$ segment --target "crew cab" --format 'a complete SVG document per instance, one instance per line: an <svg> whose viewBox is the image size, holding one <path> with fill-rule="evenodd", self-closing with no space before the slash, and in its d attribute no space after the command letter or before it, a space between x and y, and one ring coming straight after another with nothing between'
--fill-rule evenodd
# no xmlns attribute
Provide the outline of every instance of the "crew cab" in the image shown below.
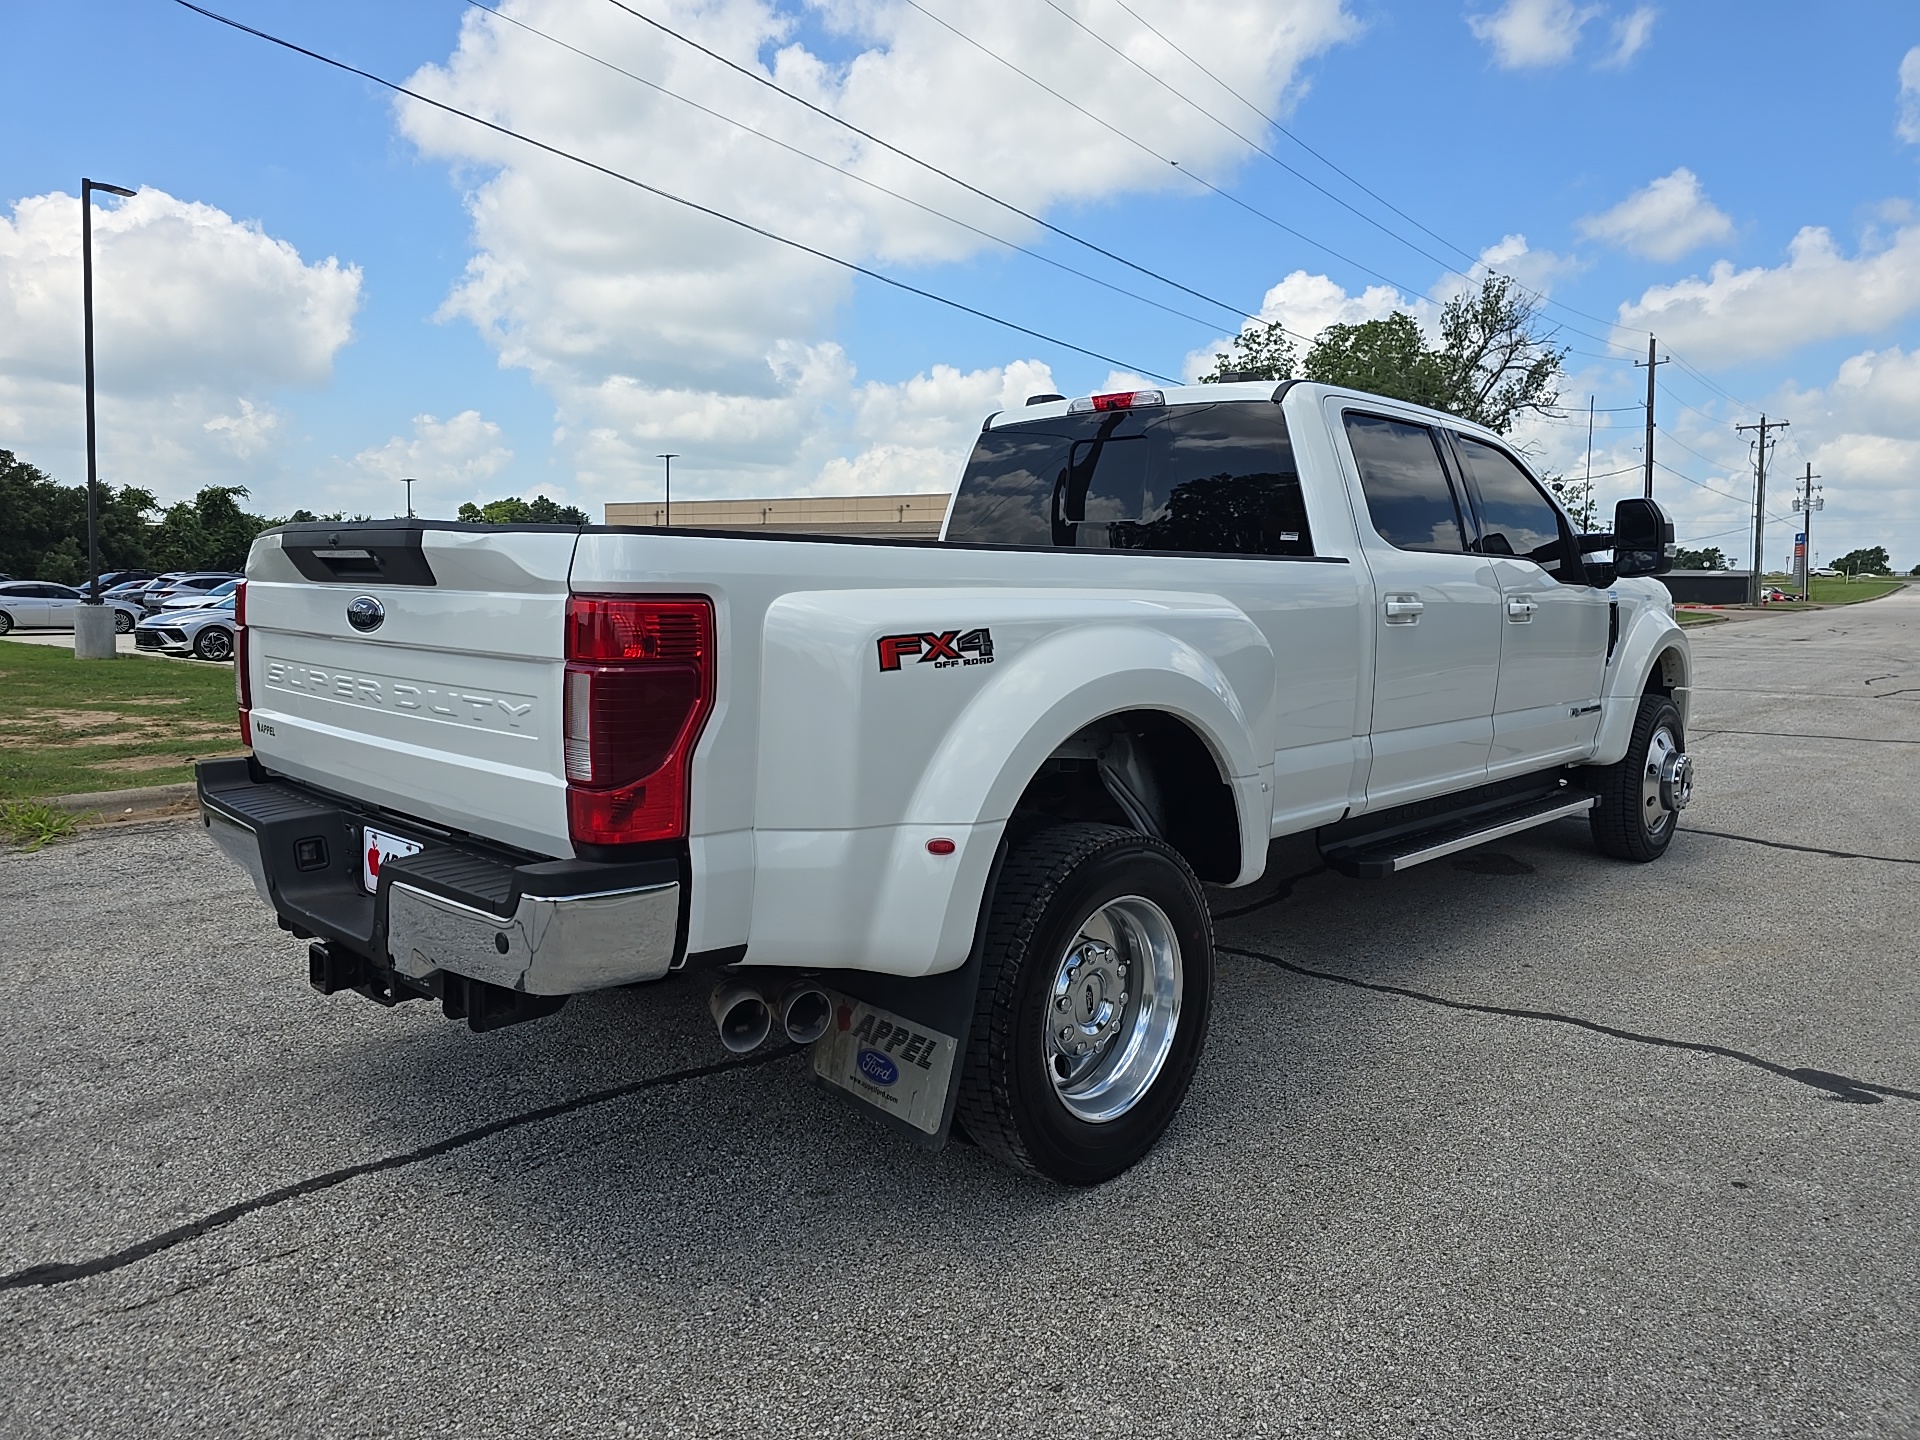
<svg viewBox="0 0 1920 1440"><path fill-rule="evenodd" d="M478 1032L547 1014L581 991L705 976L720 1041L742 1052L779 1037L809 1046L815 1080L902 1132L938 1146L958 1127L1002 1162L1068 1184L1099 1183L1155 1144L1190 1085L1205 1039L1214 980L1207 884L1241 888L1261 879L1274 838L1311 832L1331 867L1376 877L1537 825L1584 815L1602 854L1645 863L1666 851L1693 784L1684 742L1692 660L1657 574L1672 564L1673 527L1652 500L1621 501L1612 532L1583 535L1502 437L1441 413L1350 390L1287 381L1036 399L985 421L938 541L419 521L281 526L255 542L237 607L240 723L252 755L199 766L205 824L308 952L311 984L392 1004L427 997Z"/></svg>

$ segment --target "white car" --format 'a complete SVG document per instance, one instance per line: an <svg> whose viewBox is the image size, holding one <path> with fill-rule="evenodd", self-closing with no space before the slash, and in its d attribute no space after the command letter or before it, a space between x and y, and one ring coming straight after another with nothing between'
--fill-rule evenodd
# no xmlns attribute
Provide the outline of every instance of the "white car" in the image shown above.
<svg viewBox="0 0 1920 1440"><path fill-rule="evenodd" d="M1692 659L1664 586L1674 528L1652 500L1621 501L1610 536L1582 535L1504 439L1450 416L1355 391L1290 381L1036 399L983 425L938 541L623 528L511 528L414 521L282 526L255 541L239 603L239 727L254 754L198 767L205 823L308 953L312 985L392 1003L427 997L478 1031L548 1014L575 993L705 973L720 1042L744 1052L775 1036L811 1045L814 1080L886 1124L937 1146L956 1123L1001 1162L1066 1184L1097 1184L1139 1160L1169 1124L1196 1070L1213 998L1213 941L1204 882L1232 888L1260 880L1274 837L1311 833L1330 867L1377 878L1538 825L1583 818L1602 854L1649 862L1668 850L1693 784L1684 742Z"/></svg>
<svg viewBox="0 0 1920 1440"><path fill-rule="evenodd" d="M201 660L224 662L234 659L236 644L235 597L231 592L222 598L189 610L165 609L140 621L134 630L136 648L179 654L189 654Z"/></svg>
<svg viewBox="0 0 1920 1440"><path fill-rule="evenodd" d="M84 591L52 582L12 581L0 584L0 636L15 630L71 630L75 628L75 613L87 597ZM103 597L103 603L113 610L115 632L122 634L131 633L143 612L139 604Z"/></svg>
<svg viewBox="0 0 1920 1440"><path fill-rule="evenodd" d="M240 583L238 578L227 580L204 591L183 589L170 594L160 602L160 613L191 611L207 607L210 602L231 596Z"/></svg>

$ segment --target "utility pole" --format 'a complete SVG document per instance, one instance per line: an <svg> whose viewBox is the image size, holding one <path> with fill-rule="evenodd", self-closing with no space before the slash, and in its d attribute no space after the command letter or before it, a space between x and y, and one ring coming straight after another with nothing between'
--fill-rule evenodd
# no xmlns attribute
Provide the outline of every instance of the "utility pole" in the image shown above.
<svg viewBox="0 0 1920 1440"><path fill-rule="evenodd" d="M1755 508L1754 513L1752 563L1749 591L1749 603L1756 606L1760 604L1763 567L1766 462L1769 448L1768 432L1789 427L1789 421L1769 421L1763 412L1758 424L1736 425L1736 432L1757 431Z"/></svg>
<svg viewBox="0 0 1920 1440"><path fill-rule="evenodd" d="M1796 498L1794 508L1801 516L1801 531L1797 548L1801 596L1803 602L1810 600L1810 583L1812 567L1811 534L1811 515L1815 509L1824 509L1824 498L1813 494L1813 481L1818 478L1812 471L1808 461L1800 493Z"/></svg>
<svg viewBox="0 0 1920 1440"><path fill-rule="evenodd" d="M671 528L671 460L678 457L677 452L658 455L665 463L665 521L666 527Z"/></svg>
<svg viewBox="0 0 1920 1440"><path fill-rule="evenodd" d="M1636 369L1643 364L1648 372L1645 411L1644 467L1644 498L1652 499L1654 491L1654 447L1656 374L1657 366L1669 362L1665 359L1656 359L1656 338L1649 334L1648 359L1644 362L1635 361Z"/></svg>
<svg viewBox="0 0 1920 1440"><path fill-rule="evenodd" d="M1582 526L1590 526L1596 522L1592 512L1591 468L1596 396L1590 394L1589 405L1589 417L1583 490Z"/></svg>

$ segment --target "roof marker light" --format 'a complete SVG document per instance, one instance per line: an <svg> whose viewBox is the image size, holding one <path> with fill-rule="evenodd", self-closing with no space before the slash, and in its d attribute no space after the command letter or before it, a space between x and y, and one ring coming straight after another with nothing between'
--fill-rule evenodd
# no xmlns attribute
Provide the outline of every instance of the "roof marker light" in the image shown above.
<svg viewBox="0 0 1920 1440"><path fill-rule="evenodd" d="M1161 406L1166 404L1164 393L1156 389L1099 394L1073 399L1069 405L1069 413L1080 413L1128 410L1138 408Z"/></svg>

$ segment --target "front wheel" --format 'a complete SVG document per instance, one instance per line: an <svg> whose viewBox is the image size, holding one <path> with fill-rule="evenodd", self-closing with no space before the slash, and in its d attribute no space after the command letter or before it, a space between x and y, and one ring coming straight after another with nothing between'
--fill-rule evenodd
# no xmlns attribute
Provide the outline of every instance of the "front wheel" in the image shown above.
<svg viewBox="0 0 1920 1440"><path fill-rule="evenodd" d="M210 661L225 661L233 658L234 644L232 634L220 626L210 626L201 631L193 643L193 653L199 658Z"/></svg>
<svg viewBox="0 0 1920 1440"><path fill-rule="evenodd" d="M115 609L114 616L114 629L117 634L126 634L131 632L134 627L133 617L125 611Z"/></svg>
<svg viewBox="0 0 1920 1440"><path fill-rule="evenodd" d="M1104 824L1068 824L1037 833L1013 849L1004 863L988 914L981 984L957 1107L967 1132L982 1147L1011 1167L1069 1185L1096 1185L1121 1173L1145 1155L1168 1126L1191 1083L1206 1037L1213 984L1211 918L1198 880L1177 851L1157 840Z"/></svg>
<svg viewBox="0 0 1920 1440"><path fill-rule="evenodd" d="M1678 709L1669 697L1654 692L1641 697L1627 754L1616 764L1595 769L1590 785L1599 798L1589 816L1594 845L1604 854L1641 863L1657 859L1666 851L1677 828L1679 813L1692 797L1692 764L1684 749L1684 728Z"/></svg>

